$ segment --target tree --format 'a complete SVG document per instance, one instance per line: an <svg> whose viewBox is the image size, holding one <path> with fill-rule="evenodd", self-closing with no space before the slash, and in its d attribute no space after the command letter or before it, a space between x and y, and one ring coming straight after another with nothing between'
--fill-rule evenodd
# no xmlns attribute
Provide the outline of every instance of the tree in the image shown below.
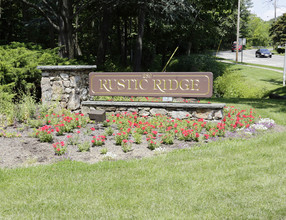
<svg viewBox="0 0 286 220"><path fill-rule="evenodd" d="M274 44L277 45L282 45L286 43L286 14L285 12L282 16L278 17L278 19L271 25L270 30L270 35L272 39Z"/></svg>
<svg viewBox="0 0 286 220"><path fill-rule="evenodd" d="M61 57L72 59L75 57L75 35L74 31L73 23L76 17L81 11L83 8L88 6L92 0L88 1L64 0L58 0L54 1L48 0L42 0L35 3L30 0L19 0L31 7L37 10L49 23L58 33L58 45L60 49L59 53Z"/></svg>
<svg viewBox="0 0 286 220"><path fill-rule="evenodd" d="M250 21L248 23L248 39L247 44L253 46L265 46L269 45L270 42L269 31L270 26L269 23L264 21L260 18L255 15L251 15L250 17Z"/></svg>

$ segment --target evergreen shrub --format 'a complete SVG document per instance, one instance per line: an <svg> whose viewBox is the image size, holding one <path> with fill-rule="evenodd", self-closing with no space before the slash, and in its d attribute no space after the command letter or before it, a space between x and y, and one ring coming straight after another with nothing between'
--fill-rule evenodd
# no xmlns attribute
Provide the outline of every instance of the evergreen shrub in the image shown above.
<svg viewBox="0 0 286 220"><path fill-rule="evenodd" d="M39 99L40 97L40 88L41 74L40 70L35 68L39 65L67 65L77 63L74 60L70 61L66 59L60 58L57 53L58 49L43 49L39 46L31 44L26 44L17 42L13 42L9 45L0 46L0 85L9 85L13 84L14 88L13 89L14 93L18 96L23 92L28 92L35 93Z"/></svg>

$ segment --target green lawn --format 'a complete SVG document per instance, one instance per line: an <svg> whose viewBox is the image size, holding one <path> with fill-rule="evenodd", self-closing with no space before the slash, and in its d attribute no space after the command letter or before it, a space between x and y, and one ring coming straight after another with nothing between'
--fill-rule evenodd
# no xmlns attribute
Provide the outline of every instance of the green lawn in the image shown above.
<svg viewBox="0 0 286 220"><path fill-rule="evenodd" d="M230 71L241 73L242 75L246 80L249 85L253 85L257 87L262 88L266 90L273 90L278 88L282 86L283 84L283 73L281 73L274 71L268 70L252 67L240 65L230 65Z"/></svg>
<svg viewBox="0 0 286 220"><path fill-rule="evenodd" d="M151 158L126 161L105 161L93 165L72 161L66 161L47 166L11 169L0 169L0 219L286 219L286 131L281 128L281 132L271 132L263 133L253 138L221 140L183 150L178 150ZM237 99L207 99L202 102L223 103L241 109L253 109L260 117L274 119L277 124L286 126L286 100L254 99ZM276 72L237 65L231 65L232 70L240 71L249 82L269 90L280 87L282 74Z"/></svg>
<svg viewBox="0 0 286 220"><path fill-rule="evenodd" d="M13 169L0 169L0 219L285 219L286 215L286 150L285 131L278 133L266 133L250 139L237 139L215 142L185 150L179 150L152 158L139 160L108 162L102 162L92 165L76 162L66 161L52 165ZM275 119L278 124L286 125L286 117L285 101L229 99L215 100L242 108L255 108L255 111L263 116Z"/></svg>

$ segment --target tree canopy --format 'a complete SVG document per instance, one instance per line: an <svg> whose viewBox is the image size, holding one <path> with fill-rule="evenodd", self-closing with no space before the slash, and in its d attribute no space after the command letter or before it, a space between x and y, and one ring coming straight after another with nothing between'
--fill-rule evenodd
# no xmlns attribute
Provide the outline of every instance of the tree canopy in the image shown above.
<svg viewBox="0 0 286 220"><path fill-rule="evenodd" d="M285 12L282 16L278 17L278 18L271 26L270 30L270 34L273 40L274 44L279 45L283 45L283 47L286 43L286 14Z"/></svg>
<svg viewBox="0 0 286 220"><path fill-rule="evenodd" d="M1 0L0 27L1 44L7 44L13 41L28 42L33 42L40 45L44 48L53 48L58 47L60 56L71 59L76 57L88 63L98 64L99 69L104 70L107 66L110 70L114 64L121 66L123 70L147 70L154 65L160 71L175 48L179 46L177 54L182 55L216 49L223 38L223 45L229 46L235 38L235 34L237 6L237 0L215 0L211 1L207 0L84 0L18 0L14 1L6 0ZM247 24L250 13L248 9L251 4L251 0L243 0L241 9L242 21L242 29Z"/></svg>

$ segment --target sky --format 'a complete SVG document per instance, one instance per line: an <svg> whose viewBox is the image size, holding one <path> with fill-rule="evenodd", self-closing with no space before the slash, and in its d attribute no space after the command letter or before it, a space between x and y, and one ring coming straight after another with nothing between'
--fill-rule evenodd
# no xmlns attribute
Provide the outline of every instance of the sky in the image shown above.
<svg viewBox="0 0 286 220"><path fill-rule="evenodd" d="M274 18L274 3L273 5L274 0L252 0L253 3L253 7L251 8L251 12L261 18L265 21L267 21L273 18ZM276 0L276 7L277 5L276 12L276 18L284 13L286 13L286 0Z"/></svg>

